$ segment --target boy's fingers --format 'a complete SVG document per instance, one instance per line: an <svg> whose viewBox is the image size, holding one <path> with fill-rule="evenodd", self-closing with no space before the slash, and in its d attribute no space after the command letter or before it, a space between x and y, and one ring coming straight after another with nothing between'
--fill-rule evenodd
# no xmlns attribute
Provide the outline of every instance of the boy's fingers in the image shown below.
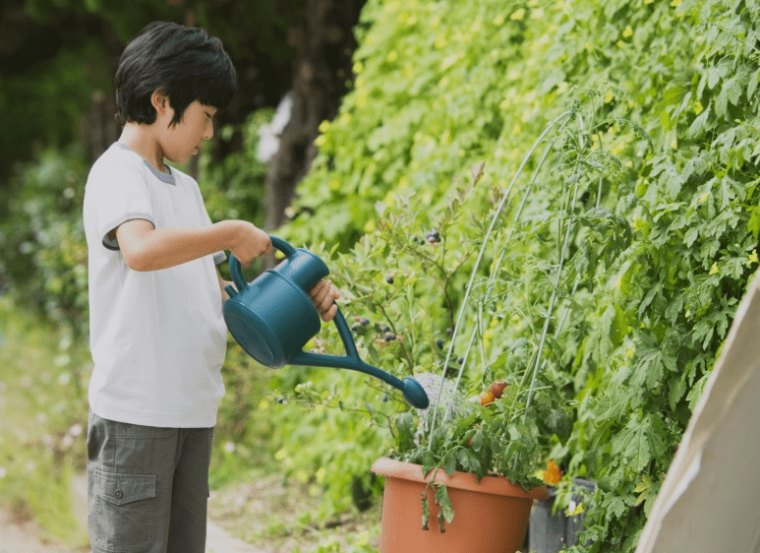
<svg viewBox="0 0 760 553"><path fill-rule="evenodd" d="M320 281L307 292L309 296L315 304L321 303L322 298L327 294L326 284L325 281Z"/></svg>
<svg viewBox="0 0 760 553"><path fill-rule="evenodd" d="M339 297L339 296L329 280L321 280L309 291L309 295L315 303L322 303L329 296L332 302Z"/></svg>
<svg viewBox="0 0 760 553"><path fill-rule="evenodd" d="M324 322L329 322L334 318L337 313L338 306L334 303L332 303L330 308L326 311L322 312L321 317Z"/></svg>
<svg viewBox="0 0 760 553"><path fill-rule="evenodd" d="M307 292L324 322L332 320L337 313L338 307L335 301L341 296L330 281L321 280Z"/></svg>

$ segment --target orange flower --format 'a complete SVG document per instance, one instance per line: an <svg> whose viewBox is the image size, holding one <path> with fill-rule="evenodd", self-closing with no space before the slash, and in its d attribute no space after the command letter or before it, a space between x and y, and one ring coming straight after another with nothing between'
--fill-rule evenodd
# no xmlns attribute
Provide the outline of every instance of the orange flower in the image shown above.
<svg viewBox="0 0 760 553"><path fill-rule="evenodd" d="M547 468L544 472L543 478L544 482L550 485L557 485L560 481L562 475L561 471L555 461L551 460L547 464Z"/></svg>
<svg viewBox="0 0 760 553"><path fill-rule="evenodd" d="M486 406L492 403L494 403L493 402L495 398L493 393L489 391L490 392L485 392L481 397L480 399L481 405Z"/></svg>
<svg viewBox="0 0 760 553"><path fill-rule="evenodd" d="M502 380L496 380L488 390L491 394L492 392L495 398L501 398L503 394L504 389L508 386L506 382Z"/></svg>

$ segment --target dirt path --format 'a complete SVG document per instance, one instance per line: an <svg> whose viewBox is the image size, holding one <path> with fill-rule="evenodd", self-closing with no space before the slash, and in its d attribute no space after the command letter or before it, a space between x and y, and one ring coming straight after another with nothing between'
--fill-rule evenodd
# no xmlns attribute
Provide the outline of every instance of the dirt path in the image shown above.
<svg viewBox="0 0 760 553"><path fill-rule="evenodd" d="M81 550L72 550L62 545L53 543L46 543L39 538L43 534L38 526L32 521L22 522L15 520L7 511L0 509L0 553L86 553ZM206 553L268 553L229 535L219 526L209 519ZM83 474L74 479L73 486L75 509L81 525L86 525L86 478Z"/></svg>
<svg viewBox="0 0 760 553"><path fill-rule="evenodd" d="M0 553L74 553L69 549L61 545L48 543L43 543L39 538L40 532L38 527L32 522L19 523L13 519L9 513L0 509Z"/></svg>

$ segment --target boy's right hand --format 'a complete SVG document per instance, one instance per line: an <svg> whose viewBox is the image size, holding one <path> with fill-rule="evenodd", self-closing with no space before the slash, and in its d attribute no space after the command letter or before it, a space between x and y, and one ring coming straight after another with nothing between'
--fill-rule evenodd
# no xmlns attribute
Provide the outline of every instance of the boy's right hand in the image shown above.
<svg viewBox="0 0 760 553"><path fill-rule="evenodd" d="M230 247L231 253L240 261L241 265L246 266L250 265L254 259L274 251L269 234L249 222L240 220L230 221L235 224L234 231L234 237Z"/></svg>

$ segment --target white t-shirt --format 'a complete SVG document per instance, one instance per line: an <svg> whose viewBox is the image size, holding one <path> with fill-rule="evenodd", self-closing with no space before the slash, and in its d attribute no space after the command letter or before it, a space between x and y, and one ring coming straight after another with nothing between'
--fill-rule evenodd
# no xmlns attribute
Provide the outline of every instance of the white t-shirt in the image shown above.
<svg viewBox="0 0 760 553"><path fill-rule="evenodd" d="M220 369L225 355L227 330L222 313L222 301L215 264L226 259L223 252L163 270L136 273L127 266L115 240L109 240L107 234L128 220L145 219L156 227L199 227L211 225L197 182L177 169L171 169L171 175L159 172L143 158L123 144L116 142L93 164L86 183L83 215L89 258L90 344L94 365L89 390L90 407L95 414L106 419L149 426L188 428L215 426L218 403L224 392Z"/></svg>

